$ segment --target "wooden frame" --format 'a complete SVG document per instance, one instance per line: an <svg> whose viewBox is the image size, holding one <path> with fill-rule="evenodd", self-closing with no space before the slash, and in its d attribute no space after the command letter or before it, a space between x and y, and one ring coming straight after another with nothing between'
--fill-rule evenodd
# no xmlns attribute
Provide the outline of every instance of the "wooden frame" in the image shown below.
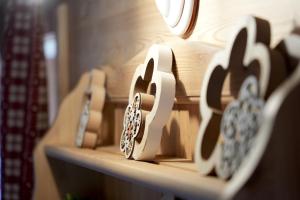
<svg viewBox="0 0 300 200"><path fill-rule="evenodd" d="M175 0L177 1L169 0L156 0L156 4L160 12L169 28L172 33L179 36L184 38L188 37L191 33L195 25L195 23L197 16L199 4L199 0Z"/></svg>

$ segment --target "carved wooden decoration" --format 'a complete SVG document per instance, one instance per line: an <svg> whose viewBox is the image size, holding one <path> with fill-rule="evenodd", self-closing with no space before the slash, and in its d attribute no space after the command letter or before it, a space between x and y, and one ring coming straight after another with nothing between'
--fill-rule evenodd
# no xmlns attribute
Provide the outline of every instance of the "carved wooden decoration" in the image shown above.
<svg viewBox="0 0 300 200"><path fill-rule="evenodd" d="M194 27L197 16L198 8L199 4L199 0L175 0L177 1L171 0L156 0L156 3L159 10L169 28L173 34L183 37L187 37L191 32Z"/></svg>
<svg viewBox="0 0 300 200"><path fill-rule="evenodd" d="M159 148L162 134L162 130L170 115L173 106L175 95L175 78L172 72L172 63L173 59L172 55L172 51L169 47L161 45L153 45L149 50L144 63L138 66L134 74L131 84L129 96L129 104L127 107L124 118L124 128L121 137L120 148L127 158L132 158L136 160L153 160Z"/></svg>
<svg viewBox="0 0 300 200"><path fill-rule="evenodd" d="M97 139L99 129L101 125L102 116L102 112L105 99L105 90L104 86L105 80L105 74L101 71L95 69L91 71L89 83L83 98L84 98L84 104L79 123L78 131L76 139L76 146L86 148L95 148Z"/></svg>
<svg viewBox="0 0 300 200"><path fill-rule="evenodd" d="M300 137L300 122L298 105L300 97L300 34L293 33L281 42L277 50L281 52L285 59L287 70L293 69L288 79L275 90L266 102L263 112L263 122L257 134L255 142L255 147L249 153L248 157L240 168L230 180L224 192L225 199L239 199L251 196L252 199L281 199L285 198L292 199L299 199L300 195L299 187L300 183L300 174L299 169L300 161L299 153L300 149L299 145Z"/></svg>
<svg viewBox="0 0 300 200"><path fill-rule="evenodd" d="M220 153L217 158L216 171L219 177L226 179L233 175L235 171L239 168L244 159L247 159L247 155L253 146L257 131L258 131L262 120L262 110L265 103L258 97L259 91L257 79L253 76L249 76L244 82L241 87L238 99L230 103L226 108L223 114L221 122L220 149Z"/></svg>
<svg viewBox="0 0 300 200"><path fill-rule="evenodd" d="M258 97L263 99L267 98L274 89L285 77L285 66L282 56L276 51L270 50L269 46L270 42L270 26L267 21L254 17L249 16L244 18L238 26L233 38L225 50L216 54L210 64L204 77L200 97L200 109L202 120L195 148L195 160L201 174L208 174L214 171L221 151L220 144L220 124L223 112L221 98L222 88L225 82L226 77L228 76L231 88L231 95L237 99L236 86L240 87L246 76L254 75L258 78L258 86L259 92Z"/></svg>
<svg viewBox="0 0 300 200"><path fill-rule="evenodd" d="M120 145L121 151L124 152L126 158L130 158L132 154L134 147L135 140L140 139L140 137L138 138L136 137L141 135L144 130L145 117L152 107L154 102L154 96L146 94L141 93L137 93L134 97L133 102L128 105L125 112L123 124L124 128L123 132L121 136Z"/></svg>
<svg viewBox="0 0 300 200"><path fill-rule="evenodd" d="M46 145L59 145L72 148L75 147L75 142L77 135L78 127L83 106L85 102L84 95L86 95L86 90L89 86L91 81L91 77L90 73L86 73L82 75L80 80L74 89L65 97L60 106L56 119L51 127L42 139L37 145L34 151L35 188L34 195L34 199L45 199L45 197L49 197L49 199L61 199L60 192L51 170L50 165L44 150ZM101 81L105 79L96 79L93 81L99 81L98 85L103 85Z"/></svg>

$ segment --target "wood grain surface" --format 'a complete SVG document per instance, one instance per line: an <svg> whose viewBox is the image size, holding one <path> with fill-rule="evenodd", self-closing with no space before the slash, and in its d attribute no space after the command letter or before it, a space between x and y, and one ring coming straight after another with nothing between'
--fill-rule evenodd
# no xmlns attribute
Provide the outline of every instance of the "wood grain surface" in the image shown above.
<svg viewBox="0 0 300 200"><path fill-rule="evenodd" d="M74 88L83 73L93 68L101 68L107 73L107 100L105 104L103 121L99 134L98 146L118 145L122 127L123 116L127 101L131 79L137 65L143 63L149 47L154 43L168 44L173 50L175 62L173 69L176 79L176 93L175 104L170 118L164 129L159 155L183 158L192 162L194 154L194 148L199 126L201 122L198 103L203 75L212 57L216 52L224 47L230 36L231 31L242 15L253 14L271 21L272 28L272 46L289 33L296 24L300 24L299 0L225 0L201 0L195 28L190 37L184 40L171 34L159 13L153 0L67 0L69 23L69 34L67 35L69 44L69 80L66 84ZM74 149L74 139L82 104L80 96L87 81L86 75L81 80L78 87L63 102L54 126L48 132L44 139L40 142L35 151L35 166L36 178L35 199L60 199L62 194L68 191L78 191L84 193L89 189L110 199L118 199L122 197L126 199L162 199L161 191L153 191L133 183L124 182L110 176L104 176L100 173L87 171L79 167L52 159L47 158L44 153L44 145L62 145L65 149L58 149L57 153L64 152L75 159L80 155L80 158L88 158L88 163L92 164L97 158L99 152L81 151ZM198 181L202 178L195 172L189 175L189 170L195 170L193 166L188 168L186 163L177 162L174 168L186 165L180 176L185 176L197 181L193 182L195 187L202 186L217 193L223 189L223 185L212 181ZM222 92L225 106L231 99L230 89L227 81ZM134 168L142 168L146 165L145 170L160 170L158 166L154 167L148 163L136 163ZM114 154L109 154L108 160L115 159ZM83 182L76 182L76 177L82 178ZM189 180L182 179L183 183L189 185ZM117 155L116 161L115 165L121 157ZM167 165L175 165L170 161ZM163 173L157 172L162 177ZM130 168L130 164L125 165ZM114 192L118 188L118 193Z"/></svg>
<svg viewBox="0 0 300 200"><path fill-rule="evenodd" d="M118 146L113 146L101 147L94 151L87 149L80 149L76 148L51 145L45 147L46 153L50 158L61 160L86 168L115 177L121 180L128 181L139 187L133 188L139 193L139 188L144 186L163 193L172 193L180 197L190 199L202 198L207 199L214 199L220 197L226 183L214 177L206 177L198 176L195 164L191 160L165 156L159 157L152 163L146 162L138 162L124 158L121 154ZM120 188L124 189L124 185L121 185ZM126 195L130 194L129 190ZM69 186L64 186L61 188L68 187ZM144 193L143 197L146 197Z"/></svg>
<svg viewBox="0 0 300 200"><path fill-rule="evenodd" d="M263 1L255 0L230 0L226 1L218 0L201 0L197 19L195 29L190 37L186 40L177 37L171 34L156 7L155 0L73 0L69 2L70 20L70 37L71 43L70 62L72 67L70 76L71 80L71 85L74 86L82 73L90 68L99 67L103 65L110 65L114 68L120 69L131 59L141 52L145 51L154 43L176 43L184 41L200 41L206 43L216 46L223 47L230 36L232 29L237 23L241 16L251 14L264 18L270 21L272 26L272 44L273 46L293 29L294 25L300 22L300 15L298 11L299 3L297 0L267 0ZM190 81L195 80L192 77Z"/></svg>

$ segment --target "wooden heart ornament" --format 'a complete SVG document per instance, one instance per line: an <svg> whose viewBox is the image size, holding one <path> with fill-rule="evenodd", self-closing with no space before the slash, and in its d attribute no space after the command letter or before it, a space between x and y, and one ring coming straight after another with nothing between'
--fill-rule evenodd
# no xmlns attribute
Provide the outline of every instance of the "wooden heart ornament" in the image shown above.
<svg viewBox="0 0 300 200"><path fill-rule="evenodd" d="M94 148L96 145L97 138L99 129L101 125L102 117L102 113L103 107L105 100L105 90L104 86L105 80L105 75L102 71L94 69L90 72L90 76L88 85L85 92L83 102L83 110L80 117L78 131L75 143L77 147Z"/></svg>
<svg viewBox="0 0 300 200"><path fill-rule="evenodd" d="M212 60L205 74L202 85L200 96L200 111L202 119L195 149L195 160L201 174L208 174L213 172L216 166L218 158L220 157L220 125L223 113L221 98L222 91L228 89L228 95L238 99L238 92L245 78L253 74L258 80L258 97L265 100L285 77L285 67L283 59L280 53L269 48L270 40L270 26L267 21L251 16L243 18L238 26L233 38L229 43L225 50L216 54ZM224 80L229 77L229 83Z"/></svg>
<svg viewBox="0 0 300 200"><path fill-rule="evenodd" d="M197 16L198 10L199 0L175 0L177 1L171 0L156 0L156 4L160 12L164 19L164 20L173 34L183 37L187 37L194 27Z"/></svg>
<svg viewBox="0 0 300 200"><path fill-rule="evenodd" d="M175 95L175 78L172 72L172 64L173 62L172 51L169 47L161 45L153 45L149 50L144 63L138 66L134 74L131 84L129 96L129 104L126 109L124 117L123 126L120 142L120 148L127 158L132 158L136 160L153 160L159 148L162 134L162 130L170 115L173 106Z"/></svg>

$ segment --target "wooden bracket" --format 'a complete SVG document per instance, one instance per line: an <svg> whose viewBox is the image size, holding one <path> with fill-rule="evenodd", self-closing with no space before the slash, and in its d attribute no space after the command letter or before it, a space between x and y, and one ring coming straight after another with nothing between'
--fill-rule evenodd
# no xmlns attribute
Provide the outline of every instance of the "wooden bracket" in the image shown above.
<svg viewBox="0 0 300 200"><path fill-rule="evenodd" d="M216 54L210 64L206 72L204 77L200 95L200 109L202 120L196 144L195 153L195 160L201 174L208 174L213 172L216 166L220 149L220 124L222 117L223 111L221 99L221 93L225 80L228 76L233 97L237 98L238 94L235 93L242 84L246 77L253 75L258 78L259 93L258 98L266 99L270 94L286 77L285 66L284 61L280 53L269 48L270 40L270 24L266 21L252 16L248 16L243 19L237 28L232 41L228 45L225 50Z"/></svg>
<svg viewBox="0 0 300 200"><path fill-rule="evenodd" d="M124 129L121 136L120 147L121 151L124 152L127 158L131 157L136 160L153 160L159 148L162 134L162 130L170 115L174 103L175 93L175 78L172 69L173 58L172 51L169 47L161 45L153 45L149 50L144 63L138 66L134 74L131 84L129 96L129 104L126 110L124 118ZM137 110L132 108L136 105L138 100ZM127 117L128 113L134 115L133 117ZM132 131L133 137L129 136L129 131ZM144 128L140 128L142 122Z"/></svg>
<svg viewBox="0 0 300 200"><path fill-rule="evenodd" d="M77 136L75 140L77 147L92 148L96 147L97 138L99 129L101 125L102 117L102 113L103 107L105 100L105 90L104 86L105 80L105 75L102 71L94 69L90 73L89 83L84 95L84 101L83 110L80 118Z"/></svg>
<svg viewBox="0 0 300 200"><path fill-rule="evenodd" d="M47 157L45 153L45 146L52 145L57 145L64 146L70 148L74 148L76 144L75 142L78 132L78 127L82 110L87 97L87 89L91 84L91 74L86 73L81 76L80 80L74 89L65 97L60 106L56 119L51 127L35 148L34 153L35 186L34 193L34 199L45 199L46 196L49 199L60 199L61 195L59 189L52 173L51 167ZM99 92L105 92L101 88L104 83L104 78L99 79L97 78L92 81L99 88L100 84L100 88ZM93 108L101 109L102 108L95 105L102 105L97 103L92 105ZM93 72L103 72L97 70ZM97 81L101 81L99 82L96 84Z"/></svg>
<svg viewBox="0 0 300 200"><path fill-rule="evenodd" d="M192 31L195 25L195 23L197 16L199 4L199 0L175 0L177 1L171 0L156 0L156 4L160 12L169 28L173 34L180 36L184 38L188 36Z"/></svg>

